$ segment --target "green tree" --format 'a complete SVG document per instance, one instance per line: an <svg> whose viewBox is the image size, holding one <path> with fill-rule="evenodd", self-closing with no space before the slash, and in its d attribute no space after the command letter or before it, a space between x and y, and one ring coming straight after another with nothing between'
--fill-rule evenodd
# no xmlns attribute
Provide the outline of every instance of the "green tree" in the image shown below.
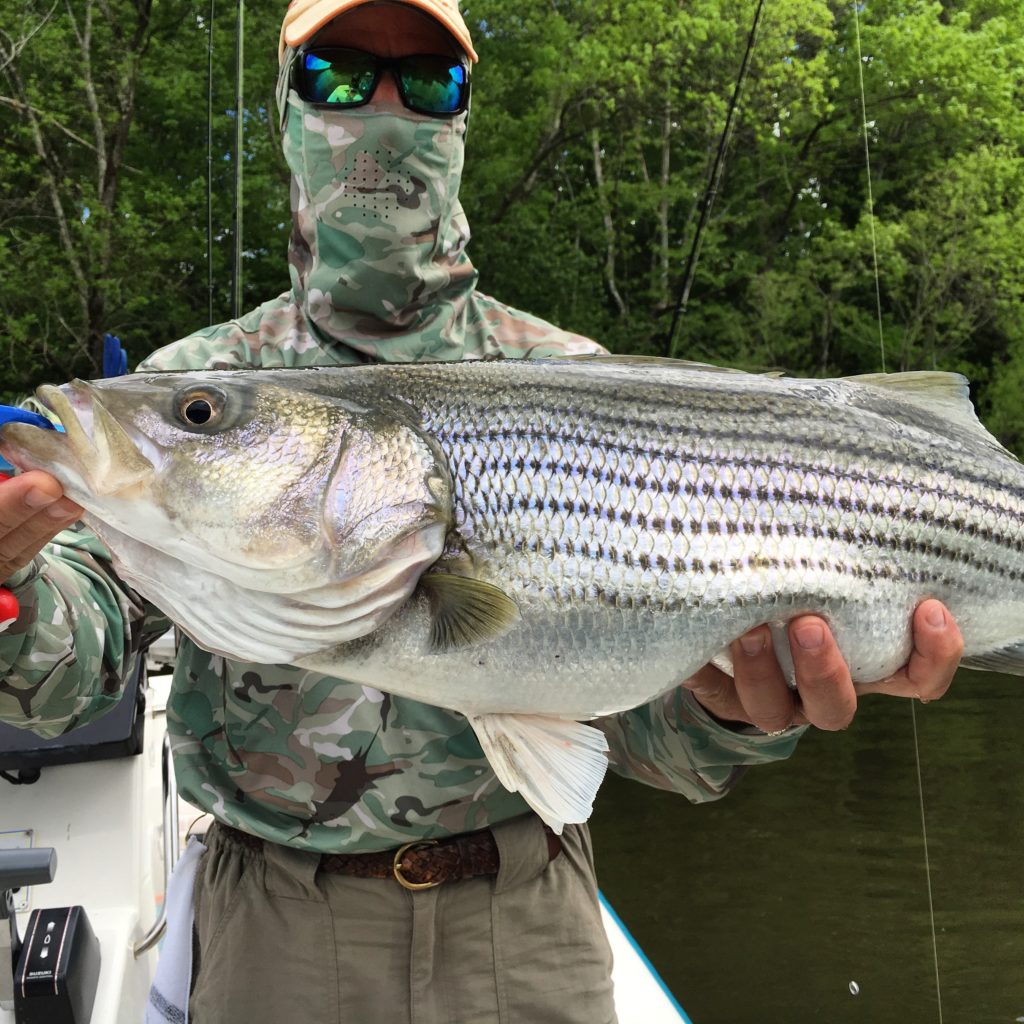
<svg viewBox="0 0 1024 1024"><path fill-rule="evenodd" d="M192 69L205 65L208 35L204 8L189 0L85 0L59 8L29 0L0 14L0 125L7 143L0 157L0 253L14 271L0 280L0 346L7 357L3 389L8 393L26 391L41 379L98 373L104 332L121 334L134 358L207 322L206 250L207 80ZM265 0L252 4L246 98L246 177L245 300L254 301L286 287L287 194L272 105L278 12ZM233 11L216 25L213 93L215 128L212 151L216 274L215 315L226 315L231 227L233 104Z"/></svg>
<svg viewBox="0 0 1024 1024"><path fill-rule="evenodd" d="M692 358L823 375L879 370L884 346L887 368L959 367L976 381L979 404L1007 438L1023 433L1007 379L1017 373L1023 305L1018 237L1022 211L1024 8L1015 0L881 0L859 7L827 0L774 0L766 4L677 348ZM67 6L18 0L0 12L0 253L10 271L0 279L0 343L6 392L26 390L40 379L95 373L101 333L120 332L135 357L229 312L233 234L234 7L218 10L213 33L213 292L206 285L208 0L75 0ZM476 235L470 250L487 291L625 352L661 353L754 12L755 0L470 0L467 13L479 48L463 198ZM242 307L249 308L287 288L287 183L273 101L280 6L267 0L247 3ZM875 204L869 203L861 106L862 76Z"/></svg>

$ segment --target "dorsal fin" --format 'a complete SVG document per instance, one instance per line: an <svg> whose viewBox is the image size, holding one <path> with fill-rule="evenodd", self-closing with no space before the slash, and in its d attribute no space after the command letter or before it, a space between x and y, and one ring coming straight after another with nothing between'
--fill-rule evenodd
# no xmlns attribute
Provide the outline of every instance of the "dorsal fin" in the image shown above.
<svg viewBox="0 0 1024 1024"><path fill-rule="evenodd" d="M983 442L1004 454L1016 459L982 424L971 400L968 379L961 374L941 371L911 371L899 373L880 373L850 376L840 380L891 393L924 413L931 419L939 421L938 430L944 424Z"/></svg>
<svg viewBox="0 0 1024 1024"><path fill-rule="evenodd" d="M972 420L977 420L970 398L968 379L961 374L941 371L909 371L897 373L875 373L847 376L841 380L868 385L899 393L906 400L916 402L931 412L941 406L960 414L968 410Z"/></svg>
<svg viewBox="0 0 1024 1024"><path fill-rule="evenodd" d="M946 373L940 370L917 370L899 374L860 374L854 377L843 377L841 382L867 386L873 390L886 392L924 414L928 420L930 429L951 433L962 433L981 441L996 451L1013 459L1018 458L985 429L971 400L971 391L968 379L961 374Z"/></svg>

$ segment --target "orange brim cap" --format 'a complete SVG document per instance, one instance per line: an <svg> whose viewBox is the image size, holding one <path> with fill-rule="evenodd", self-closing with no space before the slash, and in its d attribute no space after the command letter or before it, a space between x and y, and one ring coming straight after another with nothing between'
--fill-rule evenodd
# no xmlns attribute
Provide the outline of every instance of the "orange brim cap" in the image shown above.
<svg viewBox="0 0 1024 1024"><path fill-rule="evenodd" d="M372 0L292 0L287 10L282 27L279 46L279 61L283 63L286 47L296 48L311 37L322 27L338 15ZM433 17L448 29L464 49L471 62L478 60L468 28L460 12L457 0L401 0L409 5L420 9Z"/></svg>

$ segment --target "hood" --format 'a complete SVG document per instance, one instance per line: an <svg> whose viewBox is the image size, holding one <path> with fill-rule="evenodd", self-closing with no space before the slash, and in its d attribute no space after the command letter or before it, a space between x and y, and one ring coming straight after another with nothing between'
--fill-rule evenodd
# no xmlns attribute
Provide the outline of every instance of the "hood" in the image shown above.
<svg viewBox="0 0 1024 1024"><path fill-rule="evenodd" d="M466 313L478 279L465 250L471 233L459 199L468 112L451 119L433 118L406 111L331 110L304 103L288 84L295 52L290 50L281 70L278 86L284 151L291 174L292 232L288 248L292 293L311 330L322 344L348 346L373 359L459 358L465 347Z"/></svg>

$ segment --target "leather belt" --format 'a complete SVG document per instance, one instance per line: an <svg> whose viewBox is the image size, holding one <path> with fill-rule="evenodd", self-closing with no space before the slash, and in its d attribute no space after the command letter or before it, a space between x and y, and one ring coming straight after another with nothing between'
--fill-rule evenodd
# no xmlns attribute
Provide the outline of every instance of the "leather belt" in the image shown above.
<svg viewBox="0 0 1024 1024"><path fill-rule="evenodd" d="M394 879L402 886L413 891L432 888L445 882L462 880L497 873L500 865L499 849L491 830L482 830L435 840L430 839L411 842L392 850L351 854L323 854L320 867L324 872L364 878ZM262 852L263 840L220 823L218 827L230 840ZM545 826L544 831L549 862L555 859L562 851L562 841Z"/></svg>

